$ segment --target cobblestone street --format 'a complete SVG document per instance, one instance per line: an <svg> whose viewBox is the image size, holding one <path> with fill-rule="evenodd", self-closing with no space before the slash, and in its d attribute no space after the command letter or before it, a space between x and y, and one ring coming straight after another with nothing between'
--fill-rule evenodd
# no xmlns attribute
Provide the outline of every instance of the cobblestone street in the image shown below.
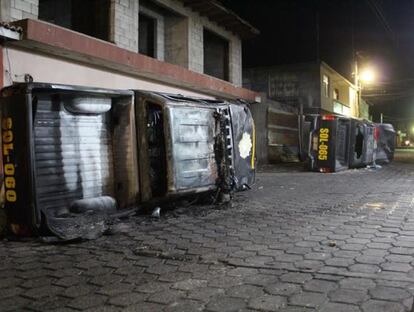
<svg viewBox="0 0 414 312"><path fill-rule="evenodd" d="M308 172L267 169L257 175L257 182L252 190L237 195L232 207L206 210L199 207L189 207L155 220L129 219L115 234L102 237L97 240L73 244L47 244L36 241L16 242L0 241L0 311L84 311L286 311L381 312L411 311L414 292L414 215L413 211L414 177L414 152L400 151L394 163L379 170L351 170L334 174L321 174Z"/></svg>

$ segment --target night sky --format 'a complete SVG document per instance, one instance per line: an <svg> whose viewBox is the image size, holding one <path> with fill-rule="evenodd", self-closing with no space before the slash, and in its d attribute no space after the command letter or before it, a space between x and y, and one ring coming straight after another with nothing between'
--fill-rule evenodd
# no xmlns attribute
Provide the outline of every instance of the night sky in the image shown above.
<svg viewBox="0 0 414 312"><path fill-rule="evenodd" d="M255 38L243 42L243 67L251 67L314 61L320 58L346 77L351 80L353 54L358 52L360 65L368 64L376 68L379 76L375 84L365 90L365 94L376 95L386 93L387 95L366 97L374 106L372 110L375 119L380 111L392 119L409 116L414 118L414 0L270 0L221 0L222 3L260 30L261 34ZM317 38L319 23L319 45Z"/></svg>

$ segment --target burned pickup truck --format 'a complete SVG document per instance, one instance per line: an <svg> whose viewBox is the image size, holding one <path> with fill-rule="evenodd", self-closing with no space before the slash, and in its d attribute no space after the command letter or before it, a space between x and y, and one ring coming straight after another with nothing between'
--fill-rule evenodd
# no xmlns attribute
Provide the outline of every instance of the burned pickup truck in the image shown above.
<svg viewBox="0 0 414 312"><path fill-rule="evenodd" d="M3 162L4 166L4 211L8 221L0 220L12 234L23 236L52 234L64 240L96 237L106 230L108 220L121 215L129 214L143 203L199 192L223 192L228 194L247 187L254 181L254 124L249 110L246 104L188 98L181 96L135 91L123 91L38 83L16 85L3 89L1 98Z"/></svg>
<svg viewBox="0 0 414 312"><path fill-rule="evenodd" d="M392 125L380 124L376 124L369 121L338 115L310 115L306 116L305 121L309 123L309 137L307 165L310 170L322 172L326 173L339 171L351 168L360 168L368 166L375 166L375 162L387 163L393 159L394 150L395 134Z"/></svg>
<svg viewBox="0 0 414 312"><path fill-rule="evenodd" d="M103 230L105 218L109 215L123 212L135 207L139 190L137 158L137 144L135 138L134 94L130 91L103 90L69 86L37 84L19 84L2 90L1 106L2 114L2 137L4 173L5 203L4 207L8 218L9 229L16 235L44 234L46 230L63 239L71 239L79 237L92 237Z"/></svg>
<svg viewBox="0 0 414 312"><path fill-rule="evenodd" d="M255 165L254 148L254 123L250 112L247 106L241 103L230 103L225 101L190 98L185 96L139 91L135 92L138 146L141 183L141 201L147 201L156 198L163 198L185 194L216 190L218 189L227 193L244 189L254 182L254 169Z"/></svg>

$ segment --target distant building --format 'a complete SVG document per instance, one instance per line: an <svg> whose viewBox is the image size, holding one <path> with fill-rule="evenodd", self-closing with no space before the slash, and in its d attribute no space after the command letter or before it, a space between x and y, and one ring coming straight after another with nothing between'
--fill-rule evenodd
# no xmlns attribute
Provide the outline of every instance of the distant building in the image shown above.
<svg viewBox="0 0 414 312"><path fill-rule="evenodd" d="M315 62L244 69L243 74L243 87L263 93L261 108L253 106L253 111L256 120L265 121L259 124L257 134L258 151L264 151L257 154L264 155L258 160L264 163L268 161L273 162L298 160L300 138L306 141L304 134L300 134L299 120L298 116L302 109L304 114L317 113L334 113L354 117L369 118L368 104L364 100L358 101L358 88L324 62Z"/></svg>
<svg viewBox="0 0 414 312"><path fill-rule="evenodd" d="M368 117L366 103L358 106L358 88L324 62L316 63L306 63L247 69L244 70L243 85L246 87L256 91L263 92L272 100L291 105L299 109L302 105L304 113L335 113L355 117Z"/></svg>
<svg viewBox="0 0 414 312"><path fill-rule="evenodd" d="M242 40L257 35L258 31L234 13L224 7L216 1L208 0L192 1L186 0L6 0L0 0L0 20L20 28L21 38L16 41L7 41L2 45L3 59L2 87L30 76L36 81L125 89L142 89L207 97L240 98L248 100L256 100L257 93L241 88L242 80Z"/></svg>

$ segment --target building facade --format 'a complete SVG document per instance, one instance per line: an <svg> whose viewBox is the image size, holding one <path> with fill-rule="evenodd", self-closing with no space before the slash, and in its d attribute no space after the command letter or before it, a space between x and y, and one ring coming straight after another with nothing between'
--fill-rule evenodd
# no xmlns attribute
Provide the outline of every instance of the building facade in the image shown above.
<svg viewBox="0 0 414 312"><path fill-rule="evenodd" d="M298 161L301 148L306 142L307 138L301 125L301 113L306 114L333 113L353 117L369 119L369 113L368 104L359 97L358 88L324 62L315 62L311 63L291 64L269 67L244 69L243 86L262 93L263 103L260 109L256 108L252 110L257 120L266 120L265 124L258 125L258 142L263 142L257 149L261 148L262 152L257 154L266 155L261 157L262 162Z"/></svg>
<svg viewBox="0 0 414 312"><path fill-rule="evenodd" d="M126 89L130 88L179 93L190 95L257 100L257 94L242 88L242 59L241 54L242 40L258 34L257 30L239 17L216 2L209 0L198 1L178 0L93 0L89 1L75 0L0 0L0 17L3 22L9 22L21 28L21 40L6 42L3 46L3 86L22 80L29 75L36 81Z"/></svg>
<svg viewBox="0 0 414 312"><path fill-rule="evenodd" d="M304 113L335 113L347 116L358 117L366 117L360 114L366 115L366 107L361 108L358 98L358 88L324 62L318 63L308 63L276 66L267 68L258 68L248 69L244 71L243 85L256 91L265 92L270 99L294 106L298 108L303 108Z"/></svg>

